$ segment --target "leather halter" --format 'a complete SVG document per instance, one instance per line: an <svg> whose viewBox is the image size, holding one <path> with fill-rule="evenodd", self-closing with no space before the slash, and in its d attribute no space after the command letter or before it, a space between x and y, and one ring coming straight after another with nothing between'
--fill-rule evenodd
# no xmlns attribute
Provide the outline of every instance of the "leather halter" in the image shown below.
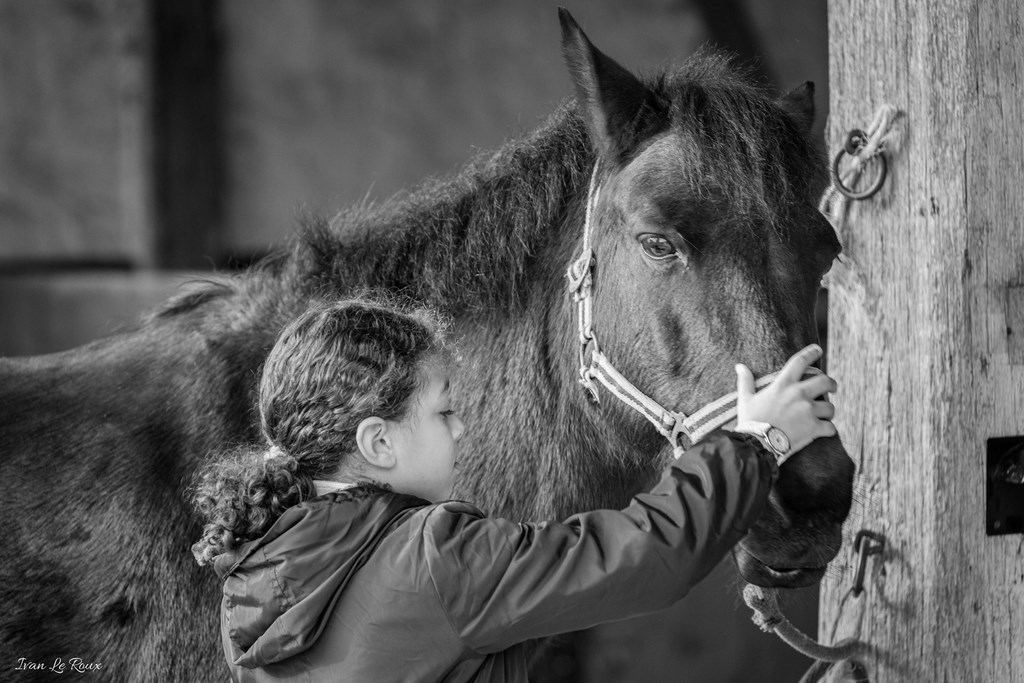
<svg viewBox="0 0 1024 683"><path fill-rule="evenodd" d="M601 349L594 331L592 313L593 291L593 271L596 260L591 242L593 212L599 197L600 189L597 183L599 164L596 164L589 185L585 214L582 253L568 268L569 291L577 305L579 338L579 381L588 391L593 401L599 404L600 400L595 380L606 388L611 394L648 419L671 444L676 458L685 450L715 430L725 426L736 418L736 392L729 393L704 406L691 415L667 409L640 390L615 368ZM771 383L779 373L775 372L756 379L755 386L759 389ZM588 347L592 347L590 362L586 360Z"/></svg>

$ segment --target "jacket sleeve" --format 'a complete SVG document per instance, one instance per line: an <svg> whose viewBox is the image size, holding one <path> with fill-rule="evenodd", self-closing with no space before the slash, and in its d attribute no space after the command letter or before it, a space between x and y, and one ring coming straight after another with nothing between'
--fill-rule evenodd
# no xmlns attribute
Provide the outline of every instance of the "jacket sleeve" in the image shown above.
<svg viewBox="0 0 1024 683"><path fill-rule="evenodd" d="M752 437L716 432L674 461L660 482L648 493L639 495L622 511L600 510L577 514L560 523L525 524L486 517L466 504L453 503L436 506L425 519L422 546L431 580L451 626L469 648L481 653L500 651L522 641L571 631L667 608L682 597L713 568L744 535L762 511L778 470L773 457Z"/></svg>

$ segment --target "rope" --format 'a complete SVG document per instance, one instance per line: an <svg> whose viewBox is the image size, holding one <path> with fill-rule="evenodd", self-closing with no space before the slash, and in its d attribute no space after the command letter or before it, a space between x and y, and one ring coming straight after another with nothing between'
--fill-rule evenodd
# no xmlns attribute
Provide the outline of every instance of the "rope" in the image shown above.
<svg viewBox="0 0 1024 683"><path fill-rule="evenodd" d="M784 641L800 653L813 659L826 662L837 662L868 651L868 646L859 640L845 640L831 646L821 644L807 636L789 622L779 609L776 589L764 588L748 584L743 591L744 602L755 612L751 619L761 630L767 632L774 632Z"/></svg>
<svg viewBox="0 0 1024 683"><path fill-rule="evenodd" d="M878 108L870 125L860 141L860 146L854 151L843 150L838 153L835 167L838 171L838 158L846 151L854 159L849 167L837 177L838 173L833 175L832 182L823 194L819 204L819 209L829 220L837 231L841 231L850 199L837 186L837 180L848 188L853 186L870 161L881 154L884 150L893 148L897 137L891 125L899 115L898 108L889 104L883 104Z"/></svg>

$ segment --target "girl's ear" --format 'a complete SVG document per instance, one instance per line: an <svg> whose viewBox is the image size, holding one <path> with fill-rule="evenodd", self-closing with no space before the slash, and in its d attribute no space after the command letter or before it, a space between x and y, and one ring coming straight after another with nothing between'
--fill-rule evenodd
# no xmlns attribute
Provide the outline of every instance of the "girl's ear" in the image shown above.
<svg viewBox="0 0 1024 683"><path fill-rule="evenodd" d="M388 424L384 419L372 416L361 421L357 428L356 441L361 455L369 465L382 469L391 469L397 464L391 436L388 432Z"/></svg>

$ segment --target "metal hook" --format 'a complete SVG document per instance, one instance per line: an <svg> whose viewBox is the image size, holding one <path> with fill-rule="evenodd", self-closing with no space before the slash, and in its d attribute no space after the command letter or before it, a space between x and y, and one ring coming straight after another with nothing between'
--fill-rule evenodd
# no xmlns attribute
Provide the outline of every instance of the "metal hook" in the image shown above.
<svg viewBox="0 0 1024 683"><path fill-rule="evenodd" d="M854 584L852 590L853 595L857 597L862 593L864 588L863 583L867 560L870 555L880 554L884 550L885 544L885 538L880 534L862 528L856 535L854 541L854 550L859 554L858 567L854 579Z"/></svg>

